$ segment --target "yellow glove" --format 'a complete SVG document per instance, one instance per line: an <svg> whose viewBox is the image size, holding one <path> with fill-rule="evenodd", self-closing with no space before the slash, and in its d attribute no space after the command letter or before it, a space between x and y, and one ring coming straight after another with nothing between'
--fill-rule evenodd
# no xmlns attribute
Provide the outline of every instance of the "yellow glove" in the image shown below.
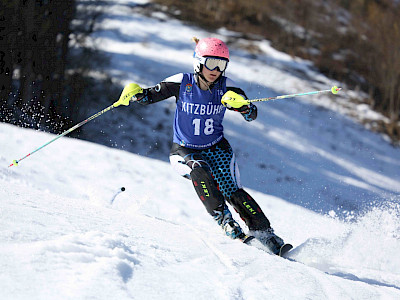
<svg viewBox="0 0 400 300"><path fill-rule="evenodd" d="M133 96L134 97L136 94L144 92L143 91L143 90L138 84L134 83L127 84L124 88L118 101L117 101L112 105L115 107L122 105L128 106ZM135 101L137 99L135 99L131 101Z"/></svg>
<svg viewBox="0 0 400 300"><path fill-rule="evenodd" d="M243 106L246 106L250 104L251 103L242 96L232 91L228 91L222 96L221 103L228 108L239 108Z"/></svg>

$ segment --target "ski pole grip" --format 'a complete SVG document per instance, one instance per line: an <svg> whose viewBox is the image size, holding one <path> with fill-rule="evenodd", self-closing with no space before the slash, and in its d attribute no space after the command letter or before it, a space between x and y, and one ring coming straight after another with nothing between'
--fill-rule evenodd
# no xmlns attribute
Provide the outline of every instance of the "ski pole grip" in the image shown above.
<svg viewBox="0 0 400 300"><path fill-rule="evenodd" d="M115 107L117 107L121 105L128 106L132 97L139 93L143 93L143 89L137 84L135 83L131 83L127 85L124 88L118 101L117 101L112 105Z"/></svg>

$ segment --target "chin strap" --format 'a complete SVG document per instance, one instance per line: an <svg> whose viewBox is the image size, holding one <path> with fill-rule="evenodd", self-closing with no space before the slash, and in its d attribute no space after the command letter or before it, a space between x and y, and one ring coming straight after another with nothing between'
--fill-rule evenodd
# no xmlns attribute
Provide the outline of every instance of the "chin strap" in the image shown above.
<svg viewBox="0 0 400 300"><path fill-rule="evenodd" d="M211 93L211 87L212 89L217 82L218 84L218 82L222 77L224 73L224 72L213 82L208 81L202 73L201 71L200 72L196 72L195 74L206 82L208 86L208 89ZM197 77L196 80L199 86L199 81ZM202 65L201 69L202 71L203 66Z"/></svg>
<svg viewBox="0 0 400 300"><path fill-rule="evenodd" d="M198 86L201 88L200 85L200 81L199 77L200 78L205 81L205 83L209 92L212 93L211 90L212 86L213 88L214 83L209 84L210 82L206 79L202 73L197 72L196 74L197 76L196 81Z"/></svg>
<svg viewBox="0 0 400 300"><path fill-rule="evenodd" d="M202 73L198 72L197 75L207 83L210 83L205 77Z"/></svg>

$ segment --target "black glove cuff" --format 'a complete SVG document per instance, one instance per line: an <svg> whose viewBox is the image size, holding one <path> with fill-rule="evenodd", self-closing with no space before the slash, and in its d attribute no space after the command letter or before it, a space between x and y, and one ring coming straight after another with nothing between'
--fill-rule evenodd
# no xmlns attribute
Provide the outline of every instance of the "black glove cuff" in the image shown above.
<svg viewBox="0 0 400 300"><path fill-rule="evenodd" d="M234 110L239 112L243 114L246 114L250 112L250 107L249 105L245 105L239 108L235 109Z"/></svg>
<svg viewBox="0 0 400 300"><path fill-rule="evenodd" d="M137 98L137 102L143 105L146 105L151 103L152 102L149 93L148 89L143 89L143 93L139 93L134 96Z"/></svg>

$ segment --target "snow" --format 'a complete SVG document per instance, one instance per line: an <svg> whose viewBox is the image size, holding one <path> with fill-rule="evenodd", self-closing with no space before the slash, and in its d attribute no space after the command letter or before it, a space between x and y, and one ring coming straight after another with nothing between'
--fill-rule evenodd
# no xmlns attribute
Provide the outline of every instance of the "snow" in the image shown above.
<svg viewBox="0 0 400 300"><path fill-rule="evenodd" d="M338 96L319 95L257 104L260 118L248 124L234 113L228 112L224 124L227 136L237 155L244 187L255 198L269 218L278 235L295 246L288 260L283 259L225 237L207 213L189 181L176 175L168 163L168 152L162 150L158 159L67 137L63 137L24 160L16 167L6 168L11 163L55 137L50 134L0 123L0 270L0 299L400 299L400 260L397 254L400 247L400 150L393 147L380 136L367 130L345 115L351 106L343 107L350 94L345 91ZM107 13L98 25L94 40L111 56L113 64L109 71L117 82L151 85L174 73L191 70L192 36L204 37L211 34L173 20L169 21L157 12L157 18L146 17L133 10L136 5L147 1L103 1ZM259 42L263 51L256 59L232 45L232 57L227 74L243 86L251 98L310 91L340 85L317 73L308 62L279 53L265 42ZM161 116L163 110L173 105L173 100L168 100L150 107L169 127L173 116ZM107 127L105 121L119 114L126 116L135 106L119 108L98 120L97 127ZM117 125L102 130L113 139L121 133ZM125 132L134 137L137 132Z"/></svg>

